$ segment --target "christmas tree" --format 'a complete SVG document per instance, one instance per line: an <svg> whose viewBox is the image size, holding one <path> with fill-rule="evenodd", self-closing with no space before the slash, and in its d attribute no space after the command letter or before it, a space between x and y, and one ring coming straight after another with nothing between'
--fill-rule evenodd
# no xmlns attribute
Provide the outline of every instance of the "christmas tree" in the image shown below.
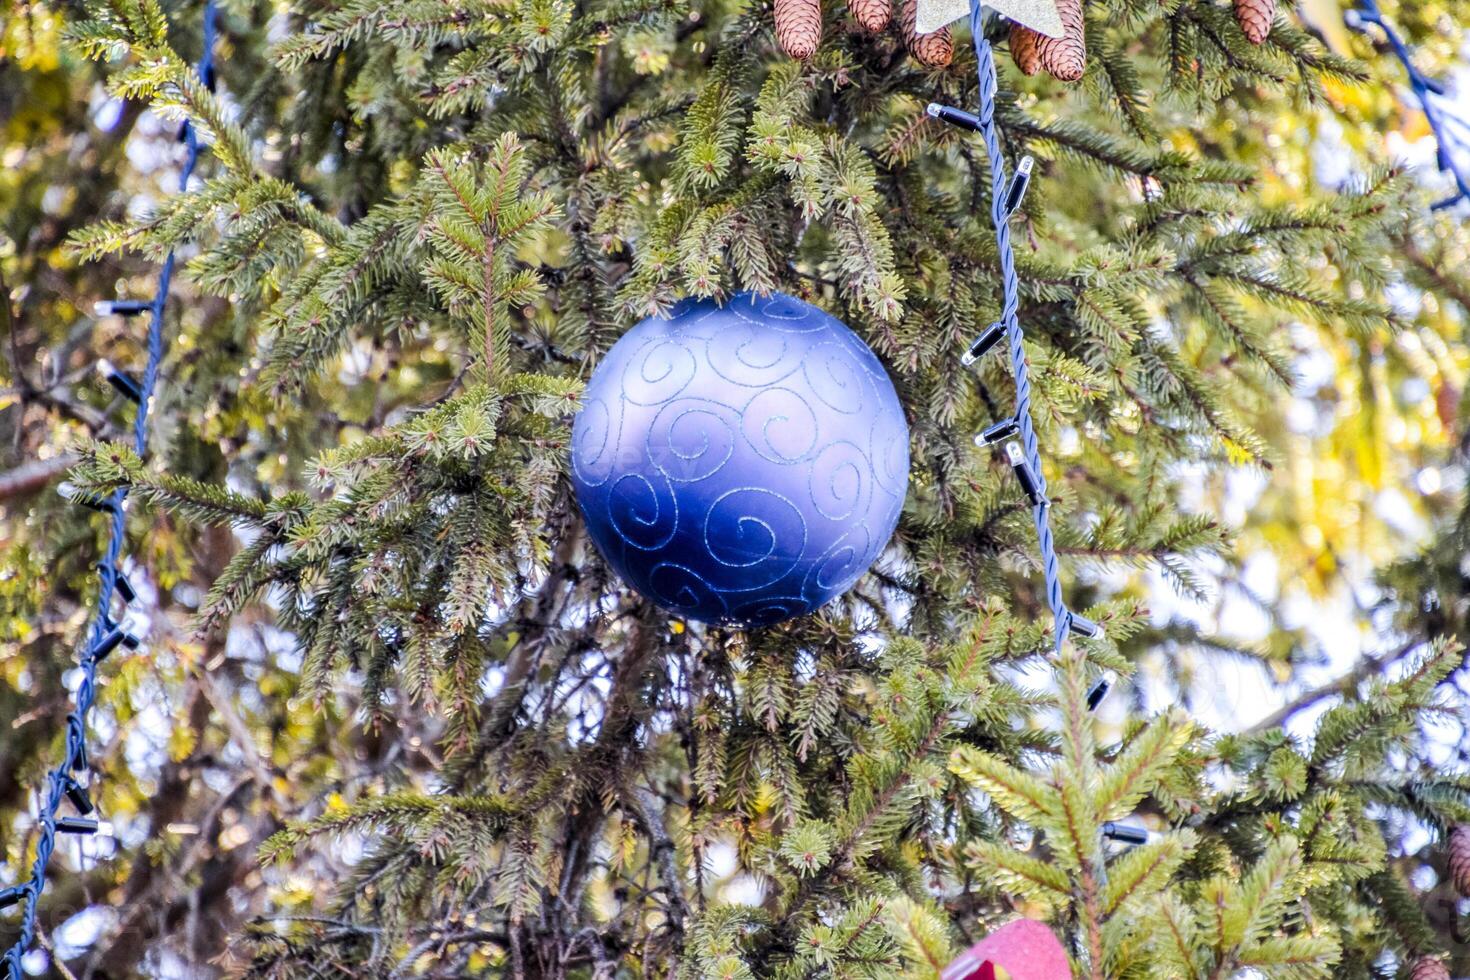
<svg viewBox="0 0 1470 980"><path fill-rule="evenodd" d="M124 487L137 647L110 653L88 732L91 800L115 831L59 850L50 862L30 967L63 976L434 977L935 977L971 943L1019 915L1047 922L1082 978L1439 977L1470 973L1460 902L1470 887L1470 784L1464 757L1467 514L1463 486L1469 235L1430 177L1395 160L1423 131L1380 36L1344 34L1336 5L1209 0L1065 0L1059 39L989 16L981 28L1000 52L996 118L1006 173L1035 160L1011 227L1035 421L1067 605L1093 624L1056 652L1031 508L1007 458L974 438L1012 412L1016 388L1005 356L959 361L1004 303L986 141L927 113L929 103L975 112L982 73L967 23L919 35L914 4L644 0L229 0L219 8L213 78L193 67L206 45L199 5L155 0L22 0L0 29L0 315L8 332L0 494L0 889L22 883L36 852L35 795L61 754L104 529L86 506ZM795 295L837 316L874 350L895 385L910 431L909 489L893 540L855 587L814 614L750 630L685 620L628 588L593 546L569 478L571 426L588 376L633 324L688 297L726 299L742 290ZM179 254L147 458L129 448L134 406L91 372L100 357L136 376L145 361L136 320L90 314L93 300L149 298L168 252ZM1449 68L1464 37L1453 4L1406 0L1384 6L1433 70ZM1273 713L1224 692L1247 725L1207 710L1219 678L1243 676L1280 694ZM1366 652L1348 662L1300 611L1344 609ZM187 191L175 193L182 122L208 149ZM1264 624L1256 640L1227 628L1242 607Z"/></svg>

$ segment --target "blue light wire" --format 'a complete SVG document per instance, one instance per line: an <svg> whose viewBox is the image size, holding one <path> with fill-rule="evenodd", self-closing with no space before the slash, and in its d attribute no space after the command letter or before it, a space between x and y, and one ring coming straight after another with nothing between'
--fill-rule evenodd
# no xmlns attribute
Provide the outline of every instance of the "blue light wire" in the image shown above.
<svg viewBox="0 0 1470 980"><path fill-rule="evenodd" d="M1048 603L1054 618L1054 651L1059 657L1074 624L1074 614L1068 607L1063 596L1059 563L1052 530L1046 480L1031 411L1031 391L1023 333L1018 320L1019 286L1010 234L1009 182L994 117L998 84L992 48L983 30L981 3L971 3L971 27L978 64L979 101L978 130L984 141L990 169L991 211L1002 275L1003 304L1000 320L1007 340L1015 388L1015 416L1024 455L1037 486L1031 510L1040 548Z"/></svg>
<svg viewBox="0 0 1470 980"><path fill-rule="evenodd" d="M1392 51L1404 68L1412 91L1426 117L1437 144L1437 163L1440 171L1449 175L1455 186L1455 193L1431 206L1433 211L1443 210L1463 201L1470 200L1470 174L1466 171L1463 157L1457 159L1456 150L1470 149L1450 131L1451 125L1467 126L1465 120L1446 115L1435 99L1446 95L1444 87L1437 81L1425 75L1415 64L1412 53L1400 35L1383 15L1375 0L1359 0L1359 7L1346 13L1347 25L1366 34L1368 24L1376 25L1383 33Z"/></svg>
<svg viewBox="0 0 1470 980"><path fill-rule="evenodd" d="M82 678L74 695L74 707L67 719L65 759L49 774L48 792L40 813L40 832L29 880L3 892L8 898L24 902L19 934L3 958L10 980L24 980L22 960L35 937L38 906L58 830L58 811L70 792L84 792L74 774L87 770L86 721L95 699L97 667L105 652L103 642L117 627L109 615L119 576L118 567L125 534L125 488L119 488L101 502L101 508L110 515L109 536L104 556L99 564L100 580L96 608L80 664ZM151 306L147 340L147 358L133 430L134 450L141 457L146 453L148 413L164 350L164 315L176 258L172 249L163 262ZM212 89L217 16L214 0L205 0L203 11L203 50L195 68L200 78ZM179 177L179 192L186 191L202 149L195 128L186 122L180 132L188 153Z"/></svg>

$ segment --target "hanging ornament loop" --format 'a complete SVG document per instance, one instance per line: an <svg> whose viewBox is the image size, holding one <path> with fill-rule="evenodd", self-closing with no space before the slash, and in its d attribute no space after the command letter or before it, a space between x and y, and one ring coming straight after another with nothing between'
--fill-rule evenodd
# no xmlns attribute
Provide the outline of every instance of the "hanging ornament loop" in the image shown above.
<svg viewBox="0 0 1470 980"><path fill-rule="evenodd" d="M1432 210L1443 210L1463 201L1470 201L1470 174L1463 159L1456 159L1456 149L1465 150L1451 130L1452 121L1466 125L1461 119L1449 120L1435 98L1447 96L1446 89L1440 82L1425 75L1415 64L1413 54L1399 33L1383 15L1375 0L1359 0L1359 6L1344 14L1347 26L1367 34L1371 25L1377 27L1405 71L1410 87L1424 114L1436 141L1438 169L1450 177L1455 187L1455 192L1432 206Z"/></svg>
<svg viewBox="0 0 1470 980"><path fill-rule="evenodd" d="M136 598L131 585L119 569L126 524L125 489L119 489L107 497L94 500L78 495L67 498L109 515L108 543L98 566L100 580L94 616L79 661L81 676L67 720L64 758L50 774L40 813L35 855L29 879L0 893L0 908L23 903L19 933L3 959L9 980L24 980L23 959L35 937L38 905L58 833L90 835L106 830L107 825L86 815L95 808L83 781L89 768L86 740L87 719L95 700L98 664L120 645L136 648L140 641L109 614L116 596L128 603ZM147 420L164 350L164 313L176 260L171 250L162 264L153 301L145 304L125 299L98 305L98 314L128 316L148 311L146 366L140 381L108 368L107 379L137 403L133 432L133 448L141 458L147 450ZM212 87L216 13L214 0L204 0L202 53L196 68L198 76ZM188 149L178 185L180 192L186 191L202 149L195 129L186 122L179 135ZM82 816L60 816L63 801L68 801Z"/></svg>

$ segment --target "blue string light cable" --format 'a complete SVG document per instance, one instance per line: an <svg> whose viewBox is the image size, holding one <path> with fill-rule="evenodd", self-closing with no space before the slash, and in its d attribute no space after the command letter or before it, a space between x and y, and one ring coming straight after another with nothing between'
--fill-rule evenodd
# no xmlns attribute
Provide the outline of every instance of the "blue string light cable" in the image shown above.
<svg viewBox="0 0 1470 980"><path fill-rule="evenodd" d="M991 212L1002 275L1002 310L1000 319L971 344L963 359L967 365L1006 340L1015 384L1015 408L1013 414L980 434L976 442L983 446L1004 444L1007 458L1030 502L1040 549L1047 600L1054 619L1054 651L1059 656L1070 633L1091 637L1101 634L1099 626L1069 609L1063 596L1060 568L1050 521L1050 501L1031 410L1031 391L1023 332L1018 319L1019 289L1009 223L1021 202L1030 179L1032 160L1024 157L1013 176L1008 178L994 117L998 83L991 45L984 35L981 4L972 3L971 26L978 63L979 116L938 104L929 104L928 115L982 135L990 168ZM1096 687L1090 703L1101 696Z"/></svg>
<svg viewBox="0 0 1470 980"><path fill-rule="evenodd" d="M82 675L67 722L64 760L50 773L46 797L40 811L40 830L29 880L0 892L0 907L24 902L19 935L4 956L9 980L23 980L22 960L35 937L38 905L58 833L95 833L100 824L89 816L94 808L82 780L89 767L85 738L88 715L95 699L98 663L121 644L136 648L139 641L111 618L110 611L115 594L131 602L132 588L118 568L125 532L125 489L118 489L104 499L72 494L70 498L109 515L109 537L103 559L99 562L100 580L96 609L79 664ZM102 368L111 384L138 403L133 430L134 449L140 457L146 453L148 413L164 349L164 314L176 257L170 250L161 268L155 294L149 305L123 301L99 304L100 313L149 313L146 367L140 383L104 364ZM205 0L203 12L203 51L196 67L199 77L212 89L216 14L214 0ZM180 135L188 150L179 181L179 190L185 192L202 150L195 129L185 122ZM69 800L80 816L58 816L64 800Z"/></svg>
<svg viewBox="0 0 1470 980"><path fill-rule="evenodd" d="M1071 632L1088 638L1101 635L1101 627L1067 607L1062 588L1059 562L1050 521L1050 503L1041 455L1032 417L1029 372L1019 320L1019 284L1008 222L1020 205L1029 184L1033 161L1026 156L1008 180L994 117L998 84L992 48L983 31L983 13L979 0L973 0L971 10L971 30L977 59L979 115L931 103L927 114L951 124L979 133L984 141L990 170L991 212L1002 276L1002 315L972 343L962 359L967 366L1005 340L1008 346L1015 389L1015 408L1011 416L989 427L975 439L985 447L1004 443L1007 458L1031 505L1042 561L1047 600L1054 619L1054 655L1059 658ZM1127 835L1147 832L1123 825L1105 824L1098 829L1100 837L1128 844L1138 843ZM1095 709L1107 692L1109 683L1105 676L1088 691L1087 709ZM1107 880L1105 858L1101 850L1093 871L1101 882Z"/></svg>
<svg viewBox="0 0 1470 980"><path fill-rule="evenodd" d="M1368 34L1368 25L1375 25L1381 30L1393 52L1405 70L1412 91L1426 117L1437 144L1437 161L1440 171L1449 175L1455 186L1455 193L1431 206L1433 210L1441 210L1470 199L1470 176L1463 156L1457 157L1456 150L1470 150L1450 129L1450 123L1465 123L1454 117L1447 117L1436 99L1448 95L1443 85L1420 71L1414 62L1412 53L1398 33L1383 15L1375 0L1359 0L1358 8L1347 12L1345 19L1348 26Z"/></svg>
<svg viewBox="0 0 1470 980"><path fill-rule="evenodd" d="M991 213L1002 277L1002 315L971 344L962 359L967 366L1006 340L1015 388L1015 412L975 437L980 446L1004 445L1006 457L1030 502L1041 555L1047 600L1054 619L1054 655L1058 660L1071 633L1090 638L1102 635L1100 626L1068 607L1062 589L1060 566L1050 521L1050 499L1031 411L1031 388L1023 334L1018 317L1019 289L1009 223L1021 204L1029 184L1033 161L1025 156L1008 179L995 119L998 83L992 47L984 33L981 0L972 0L970 24L977 60L979 115L934 103L928 105L928 115L982 135L990 168ZM1134 845L1148 838L1145 829L1108 822L1098 828L1099 839ZM1089 710L1095 709L1109 689L1106 676L1089 690L1086 701ZM1100 848L1092 870L1099 882L1107 882L1106 855Z"/></svg>

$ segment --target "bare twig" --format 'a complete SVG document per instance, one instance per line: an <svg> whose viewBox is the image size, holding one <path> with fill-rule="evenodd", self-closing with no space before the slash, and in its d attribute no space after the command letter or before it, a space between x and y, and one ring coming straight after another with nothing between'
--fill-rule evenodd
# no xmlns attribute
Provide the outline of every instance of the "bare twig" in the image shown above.
<svg viewBox="0 0 1470 980"><path fill-rule="evenodd" d="M230 734L231 740L236 744L250 769L252 776L264 794L270 797L279 806L284 805L275 786L272 769L261 750L254 736L235 710L230 699L222 695L215 685L209 671L197 666L193 673L200 684L200 688Z"/></svg>
<svg viewBox="0 0 1470 980"><path fill-rule="evenodd" d="M1353 690L1362 681L1380 673L1389 666L1415 651L1423 644L1417 639L1388 654L1378 657L1367 655L1349 672L1334 680L1298 695L1269 716L1247 729L1245 734L1256 734L1281 727L1291 718L1302 711L1330 697L1345 695Z"/></svg>
<svg viewBox="0 0 1470 980"><path fill-rule="evenodd" d="M682 937L689 910L683 886L683 878L678 871L673 842L659 817L662 810L654 802L653 794L645 788L635 787L625 797L649 838L651 855L656 863L669 898L666 914L669 927L676 937Z"/></svg>
<svg viewBox="0 0 1470 980"><path fill-rule="evenodd" d="M79 980L56 953L52 942L48 934L38 926L37 931L37 938L41 946L48 952L51 966L66 980Z"/></svg>
<svg viewBox="0 0 1470 980"><path fill-rule="evenodd" d="M11 470L0 472L0 500L31 493L42 488L54 478L67 470L79 460L77 456L67 453L52 458L43 460L37 459L27 460Z"/></svg>

